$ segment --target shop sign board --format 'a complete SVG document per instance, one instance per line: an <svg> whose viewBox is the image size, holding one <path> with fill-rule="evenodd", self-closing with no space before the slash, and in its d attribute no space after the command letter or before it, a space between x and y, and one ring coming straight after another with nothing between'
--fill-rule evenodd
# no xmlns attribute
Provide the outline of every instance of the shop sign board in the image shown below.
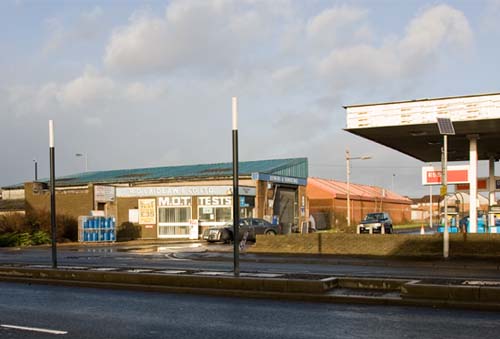
<svg viewBox="0 0 500 339"><path fill-rule="evenodd" d="M489 192L489 178L478 178L477 183L477 187L478 191L487 192ZM470 188L468 183L464 183L466 184L457 184L455 187L455 191L460 192L469 192ZM495 191L500 191L500 177L495 177Z"/></svg>
<svg viewBox="0 0 500 339"><path fill-rule="evenodd" d="M198 197L198 205L201 206L231 206L232 204L232 197L230 196L207 196L203 197Z"/></svg>
<svg viewBox="0 0 500 339"><path fill-rule="evenodd" d="M138 201L139 217L139 224L142 225L152 224L156 224L156 201L153 197L153 199L139 199Z"/></svg>
<svg viewBox="0 0 500 339"><path fill-rule="evenodd" d="M448 173L447 182L449 184L454 184L469 183L469 165L458 165L456 166L447 166L447 175ZM442 172L441 168L438 168L430 166L422 167L422 185L441 185L441 180Z"/></svg>
<svg viewBox="0 0 500 339"><path fill-rule="evenodd" d="M139 210L137 209L129 209L129 216L128 221L132 223L138 223L139 221Z"/></svg>
<svg viewBox="0 0 500 339"><path fill-rule="evenodd" d="M194 240L198 239L199 235L199 223L197 219L190 219L189 224L190 224L190 228L189 239Z"/></svg>
<svg viewBox="0 0 500 339"><path fill-rule="evenodd" d="M307 184L307 179L294 177L275 175L268 174L264 173L263 173L256 172L252 173L252 180L258 180L277 183L290 184L304 186L308 185Z"/></svg>
<svg viewBox="0 0 500 339"><path fill-rule="evenodd" d="M96 202L111 202L115 201L115 187L113 186L104 186L100 185L98 186L94 186L94 197Z"/></svg>
<svg viewBox="0 0 500 339"><path fill-rule="evenodd" d="M241 196L239 197L240 201L240 207L249 207L250 205L246 200L244 196Z"/></svg>
<svg viewBox="0 0 500 339"><path fill-rule="evenodd" d="M418 100L403 102L395 102L379 104L374 104L350 106L346 107L347 115L347 129L366 128L396 126L407 125L430 124L436 124L436 117L452 117L452 121L471 121L481 119L496 119L500 118L500 94L490 94L492 95L469 96Z"/></svg>
<svg viewBox="0 0 500 339"><path fill-rule="evenodd" d="M187 206L191 206L191 197L181 196L176 196L172 197L168 196L166 197L159 197L158 200L158 207L174 207Z"/></svg>
<svg viewBox="0 0 500 339"><path fill-rule="evenodd" d="M116 196L125 198L130 197L154 197L177 196L197 196L218 195L220 196L232 194L232 186L223 185L221 186L178 186L156 187L116 187ZM256 196L256 187L247 187L241 186L239 190L240 195L247 195Z"/></svg>

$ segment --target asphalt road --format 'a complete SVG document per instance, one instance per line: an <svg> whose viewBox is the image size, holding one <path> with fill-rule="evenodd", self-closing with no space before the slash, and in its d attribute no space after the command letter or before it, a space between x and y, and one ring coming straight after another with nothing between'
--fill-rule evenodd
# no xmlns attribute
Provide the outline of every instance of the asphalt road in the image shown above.
<svg viewBox="0 0 500 339"><path fill-rule="evenodd" d="M447 261L417 261L356 258L296 256L279 256L248 254L242 254L240 265L242 272L295 273L306 273L325 274L333 276L361 276L384 277L421 278L462 278L495 279L500 280L500 271L497 263L490 263L478 261L468 262L451 260ZM58 262L60 266L122 267L131 268L155 268L168 269L233 271L233 258L228 245L208 245L204 243L186 243L184 244L169 244L158 246L89 246L65 247L61 246L58 251ZM19 249L0 249L0 264L22 263L24 264L51 265L51 254L50 247Z"/></svg>
<svg viewBox="0 0 500 339"><path fill-rule="evenodd" d="M10 339L19 338L168 338L236 338L347 338L498 338L500 325L498 313L472 311L401 307L359 306L336 304L323 304L185 295L164 294L33 285L8 283L0 283L0 338ZM23 329L13 329L9 325L62 332L60 334L52 334Z"/></svg>

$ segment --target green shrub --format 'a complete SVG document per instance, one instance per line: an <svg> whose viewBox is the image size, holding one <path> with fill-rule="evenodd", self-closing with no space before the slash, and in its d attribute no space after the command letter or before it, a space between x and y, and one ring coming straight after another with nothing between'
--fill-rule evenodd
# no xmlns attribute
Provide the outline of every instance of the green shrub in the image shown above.
<svg viewBox="0 0 500 339"><path fill-rule="evenodd" d="M22 232L24 233L18 233L17 236L16 246L30 246L32 243L30 234L26 232Z"/></svg>
<svg viewBox="0 0 500 339"><path fill-rule="evenodd" d="M50 244L51 242L51 238L49 234L43 231L36 231L31 235L31 239L32 245Z"/></svg>
<svg viewBox="0 0 500 339"><path fill-rule="evenodd" d="M0 234L0 247L9 247L16 246L16 234L14 233L3 233L5 234Z"/></svg>
<svg viewBox="0 0 500 339"><path fill-rule="evenodd" d="M141 230L140 226L137 226L132 223L128 222L124 222L118 227L117 232L117 241L125 241L132 240L140 238L141 234Z"/></svg>
<svg viewBox="0 0 500 339"><path fill-rule="evenodd" d="M26 233L35 236L35 244L47 243L43 235L51 234L51 218L50 211L28 210L26 215L16 213L0 216L0 234L22 234ZM78 241L78 222L76 218L66 215L56 215L57 235L57 242ZM12 245L13 246L23 246L28 243L25 235L23 236L15 236L13 241L7 236L2 237L4 243L9 243L14 242L18 245ZM0 245L1 246L11 246L11 245Z"/></svg>
<svg viewBox="0 0 500 339"><path fill-rule="evenodd" d="M50 235L43 231L38 231L31 234L26 232L20 233L16 232L0 234L0 247L26 246L46 244L51 242Z"/></svg>

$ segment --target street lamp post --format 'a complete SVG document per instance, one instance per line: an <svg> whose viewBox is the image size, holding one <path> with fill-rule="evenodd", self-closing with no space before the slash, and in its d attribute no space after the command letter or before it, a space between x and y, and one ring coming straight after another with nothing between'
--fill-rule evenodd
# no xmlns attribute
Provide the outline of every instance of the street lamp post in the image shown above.
<svg viewBox="0 0 500 339"><path fill-rule="evenodd" d="M449 255L449 240L448 217L447 190L448 180L447 173L448 151L448 135L455 135L455 131L451 119L447 118L437 118L437 122L440 134L443 135L442 162L442 178L441 183L442 183L440 195L444 197L444 221L443 244L443 256L446 260Z"/></svg>
<svg viewBox="0 0 500 339"><path fill-rule="evenodd" d="M345 155L346 161L347 183L347 225L350 226L351 224L351 218L350 197L350 160L364 160L371 159L371 156L367 156L367 155L357 157L353 157L350 155L350 151L346 148Z"/></svg>
<svg viewBox="0 0 500 339"><path fill-rule="evenodd" d="M233 164L233 246L234 276L238 278L240 274L239 259L239 190L239 186L238 141L238 135L237 118L238 114L237 105L237 98L233 96L232 101L232 142Z"/></svg>
<svg viewBox="0 0 500 339"><path fill-rule="evenodd" d="M87 153L76 153L75 156L78 157L84 157L85 165L85 172L88 172L88 162Z"/></svg>
<svg viewBox="0 0 500 339"><path fill-rule="evenodd" d="M57 269L57 235L56 216L55 177L55 154L54 133L53 120L49 120L49 146L50 168L50 191L51 213L51 227L52 249L52 267Z"/></svg>
<svg viewBox="0 0 500 339"><path fill-rule="evenodd" d="M34 181L37 181L38 179L38 171L37 160L35 159L33 159L34 165Z"/></svg>

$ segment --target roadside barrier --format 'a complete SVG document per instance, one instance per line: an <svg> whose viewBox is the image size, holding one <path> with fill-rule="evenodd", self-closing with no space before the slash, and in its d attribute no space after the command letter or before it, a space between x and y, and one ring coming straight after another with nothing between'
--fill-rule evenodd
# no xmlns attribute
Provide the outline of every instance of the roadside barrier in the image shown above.
<svg viewBox="0 0 500 339"><path fill-rule="evenodd" d="M404 234L363 234L319 233L282 235L271 237L257 235L256 244L246 251L250 253L295 254L321 254L355 256L414 257L423 258L442 258L443 234L408 235ZM465 258L498 258L500 254L500 234L477 234L459 233L450 235L450 256Z"/></svg>

